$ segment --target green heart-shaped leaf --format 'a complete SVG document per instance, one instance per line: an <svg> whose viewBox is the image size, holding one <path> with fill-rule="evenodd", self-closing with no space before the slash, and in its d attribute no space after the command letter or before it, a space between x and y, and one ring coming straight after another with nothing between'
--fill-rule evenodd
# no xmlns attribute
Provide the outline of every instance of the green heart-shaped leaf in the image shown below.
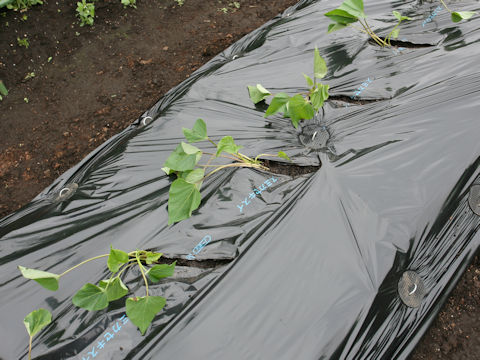
<svg viewBox="0 0 480 360"><path fill-rule="evenodd" d="M349 14L358 18L365 18L366 16L364 12L364 7L363 0L347 0L342 3L338 9L346 11Z"/></svg>
<svg viewBox="0 0 480 360"><path fill-rule="evenodd" d="M172 276L174 273L176 262L171 263L173 264L168 265L166 264L156 265L149 269L146 274L147 274L148 278L153 282L158 282L160 279Z"/></svg>
<svg viewBox="0 0 480 360"><path fill-rule="evenodd" d="M98 287L106 291L107 295L108 302L114 301L119 299L123 297L128 294L128 288L124 284L120 278L116 277L110 280L101 280Z"/></svg>
<svg viewBox="0 0 480 360"><path fill-rule="evenodd" d="M160 253L150 252L150 251L146 253L146 258L145 263L149 265L157 261L163 254L164 253Z"/></svg>
<svg viewBox="0 0 480 360"><path fill-rule="evenodd" d="M196 184L202 181L204 177L205 173L205 169L196 169L182 173L182 178L187 182L192 184Z"/></svg>
<svg viewBox="0 0 480 360"><path fill-rule="evenodd" d="M22 274L25 278L34 280L35 281L45 288L52 291L56 291L59 286L59 280L60 276L56 274L39 270L28 268L22 266L18 266L18 267Z"/></svg>
<svg viewBox="0 0 480 360"><path fill-rule="evenodd" d="M128 317L139 329L142 335L143 335L158 312L162 310L166 303L166 299L160 296L147 296L145 297L128 298L126 301L126 313Z"/></svg>
<svg viewBox="0 0 480 360"><path fill-rule="evenodd" d="M470 11L463 11L459 12L452 12L451 14L451 18L453 22L458 22L462 20L462 19L465 20L470 19L474 14L475 16L476 12Z"/></svg>
<svg viewBox="0 0 480 360"><path fill-rule="evenodd" d="M111 246L110 253L107 261L107 265L109 269L112 273L114 273L118 272L121 266L129 261L129 254L121 250L115 249Z"/></svg>
<svg viewBox="0 0 480 360"><path fill-rule="evenodd" d="M266 111L266 112L264 116L266 117L274 114L282 110L290 98L286 93L277 93L273 98L269 106Z"/></svg>
<svg viewBox="0 0 480 360"><path fill-rule="evenodd" d="M324 77L327 73L327 66L325 60L320 56L318 48L315 48L314 53L314 77L320 79Z"/></svg>
<svg viewBox="0 0 480 360"><path fill-rule="evenodd" d="M32 337L34 336L46 326L51 323L52 318L52 314L47 310L42 308L33 311L24 318L24 324L27 330L28 334Z"/></svg>
<svg viewBox="0 0 480 360"><path fill-rule="evenodd" d="M194 125L193 129L182 128L184 135L188 142L193 142L191 143L207 140L207 130L206 123L201 119L197 119Z"/></svg>
<svg viewBox="0 0 480 360"><path fill-rule="evenodd" d="M265 99L267 97L271 95L271 93L261 85L257 84L256 86L248 86L249 95L254 104L256 104L261 101Z"/></svg>
<svg viewBox="0 0 480 360"><path fill-rule="evenodd" d="M393 15L400 21L407 20L411 20L411 18L410 17L401 15L401 13L397 11L392 11Z"/></svg>
<svg viewBox="0 0 480 360"><path fill-rule="evenodd" d="M295 128L299 127L298 126L298 122L303 119L307 120L313 118L315 113L313 106L306 100L300 95L296 95L291 97L288 103L289 113L290 111L290 117Z"/></svg>
<svg viewBox="0 0 480 360"><path fill-rule="evenodd" d="M177 179L171 184L169 192L168 209L168 214L169 218L168 223L169 225L182 220L189 218L194 210L198 208L201 202L201 195L197 187L193 184L187 182L182 178Z"/></svg>
<svg viewBox="0 0 480 360"><path fill-rule="evenodd" d="M314 81L307 75L303 73L303 75L309 86L313 86L314 85Z"/></svg>
<svg viewBox="0 0 480 360"><path fill-rule="evenodd" d="M216 155L217 157L222 153L220 152L224 152L232 154L237 154L240 149L243 147L241 146L237 146L234 141L233 137L229 136L224 136L219 142L217 146L217 150Z"/></svg>
<svg viewBox="0 0 480 360"><path fill-rule="evenodd" d="M76 293L72 300L73 304L78 307L83 308L90 311L95 311L103 309L108 306L108 297L107 292L103 289L91 283L87 283Z"/></svg>
<svg viewBox="0 0 480 360"><path fill-rule="evenodd" d="M182 171L193 170L195 166L200 159L202 154L201 150L193 146L183 142L179 144L166 161L164 166L174 171Z"/></svg>
<svg viewBox="0 0 480 360"><path fill-rule="evenodd" d="M336 9L331 11L324 14L327 17L334 21L335 23L343 25L344 27L351 23L358 21L358 17L350 15L347 11Z"/></svg>
<svg viewBox="0 0 480 360"><path fill-rule="evenodd" d="M338 23L331 23L333 24L329 24L328 28L327 33L331 33L331 32L339 30L344 28L348 25L344 24Z"/></svg>
<svg viewBox="0 0 480 360"><path fill-rule="evenodd" d="M281 151L279 151L277 155L279 157L291 162L291 160L285 152Z"/></svg>

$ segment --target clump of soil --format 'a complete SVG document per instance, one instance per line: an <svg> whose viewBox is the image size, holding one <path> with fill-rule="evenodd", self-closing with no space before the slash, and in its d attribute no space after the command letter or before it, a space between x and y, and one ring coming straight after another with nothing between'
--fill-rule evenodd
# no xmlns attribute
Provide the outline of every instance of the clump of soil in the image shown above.
<svg viewBox="0 0 480 360"><path fill-rule="evenodd" d="M267 159L262 159L265 166L269 168L269 171L273 173L278 174L288 175L294 177L312 173L318 171L322 165L314 166L302 166L292 163L281 162Z"/></svg>

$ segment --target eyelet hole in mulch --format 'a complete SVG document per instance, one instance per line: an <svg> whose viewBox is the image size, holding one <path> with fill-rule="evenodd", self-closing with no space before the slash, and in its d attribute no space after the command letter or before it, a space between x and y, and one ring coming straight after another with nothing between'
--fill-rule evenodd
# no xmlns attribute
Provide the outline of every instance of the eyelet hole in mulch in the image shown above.
<svg viewBox="0 0 480 360"><path fill-rule="evenodd" d="M330 139L330 133L327 127L322 125L314 124L310 124L312 125L307 125L302 128L302 131L299 136L300 141L305 147L316 150L322 149L327 147L328 140Z"/></svg>
<svg viewBox="0 0 480 360"><path fill-rule="evenodd" d="M474 184L470 189L469 197L468 198L468 202L471 209L476 215L480 216L480 184Z"/></svg>
<svg viewBox="0 0 480 360"><path fill-rule="evenodd" d="M402 275L398 283L398 292L401 299L404 304L409 307L415 308L419 307L425 295L425 287L423 281L417 273L413 271L405 271Z"/></svg>

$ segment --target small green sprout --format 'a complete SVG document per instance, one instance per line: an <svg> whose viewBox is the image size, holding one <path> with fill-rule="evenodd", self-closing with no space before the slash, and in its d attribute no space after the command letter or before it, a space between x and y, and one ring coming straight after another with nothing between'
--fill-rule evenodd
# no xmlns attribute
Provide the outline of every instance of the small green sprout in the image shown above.
<svg viewBox="0 0 480 360"><path fill-rule="evenodd" d="M24 99L23 99L25 103L27 103L28 105L29 101L28 97L24 97Z"/></svg>
<svg viewBox="0 0 480 360"><path fill-rule="evenodd" d="M460 20L465 20L469 19L474 16L478 12L470 11L464 11L456 12L458 11L454 11L450 10L443 0L440 0L443 5L447 11L449 11L451 15L451 20L456 23L462 21Z"/></svg>
<svg viewBox="0 0 480 360"><path fill-rule="evenodd" d="M237 145L231 136L224 136L217 144L212 139L208 137L206 123L201 119L197 119L192 129L183 128L183 132L188 143L182 142L176 148L167 159L162 170L168 175L175 174L177 178L172 183L169 190L168 211L168 224L170 225L185 219L191 217L193 211L197 209L201 202L201 195L200 190L203 182L206 178L223 169L238 167L245 167L268 171L269 169L265 167L259 157L278 157L290 160L284 152L280 151L277 155L267 154L260 154L253 159L239 152L242 146ZM213 153L204 151L197 147L190 144L204 141L209 141L215 148ZM234 162L221 165L220 164L214 165L210 163L217 158L222 158L235 161ZM205 164L198 164L204 154L211 156Z"/></svg>
<svg viewBox="0 0 480 360"><path fill-rule="evenodd" d="M29 72L31 73L27 73L27 74L24 78L24 80L28 80L35 77L35 72Z"/></svg>
<svg viewBox="0 0 480 360"><path fill-rule="evenodd" d="M314 49L314 68L313 79L307 75L303 74L310 88L308 92L295 95L291 97L288 94L281 92L274 95L268 90L258 83L256 86L247 86L251 100L256 104L264 100L270 96L273 96L272 100L264 115L266 117L274 114L278 112L282 112L286 118L290 118L294 127L297 128L300 120L308 120L313 118L315 114L323 105L329 96L329 85L325 85L317 82L317 79L321 79L325 77L327 73L327 66L325 60L321 57L317 48Z"/></svg>
<svg viewBox="0 0 480 360"><path fill-rule="evenodd" d="M31 360L32 344L32 340L34 336L46 326L51 323L52 318L52 314L47 310L42 308L33 311L24 318L24 324L29 335L29 346L28 359Z"/></svg>
<svg viewBox="0 0 480 360"><path fill-rule="evenodd" d="M17 37L17 44L22 47L22 46L26 48L30 47L29 46L29 42L27 37L26 39L26 37L22 39L19 37Z"/></svg>
<svg viewBox="0 0 480 360"><path fill-rule="evenodd" d="M101 310L107 307L110 302L124 298L130 291L121 279L121 275L132 266L138 266L146 287L146 295L142 297L131 297L126 299L126 313L129 318L138 328L143 336L156 314L166 305L166 298L159 296L153 296L149 294L149 281L154 283L173 275L176 262L169 264L155 264L163 254L144 250L138 250L128 253L111 247L109 254L104 254L87 259L59 274L52 273L20 266L18 268L24 277L35 281L47 290L54 291L58 290L60 278L77 268L93 260L108 257L107 266L112 274L108 279L101 280L97 285L89 283L85 284L72 298L73 305L91 311ZM33 319L28 322L33 324L30 328L26 325L31 337L41 329L40 325L44 323L42 327L49 323L51 318L44 311L40 313L32 312L26 319L31 315ZM37 331L33 333L32 329Z"/></svg>
<svg viewBox="0 0 480 360"><path fill-rule="evenodd" d="M177 4L179 6L183 6L185 2L185 0L174 0Z"/></svg>
<svg viewBox="0 0 480 360"><path fill-rule="evenodd" d="M367 18L364 12L364 7L363 0L345 0L338 8L324 14L333 21L328 27L328 33L342 29L348 26L350 26L368 35L379 45L383 47L390 47L392 36L395 40L399 35L399 26L403 20L411 20L411 18L402 15L397 11L392 11L393 15L397 18L398 22L389 34L383 39L376 35L367 22ZM363 27L361 28L356 28L353 24L357 22Z"/></svg>
<svg viewBox="0 0 480 360"><path fill-rule="evenodd" d="M125 8L128 6L135 8L136 8L136 0L121 0L122 6L123 4Z"/></svg>

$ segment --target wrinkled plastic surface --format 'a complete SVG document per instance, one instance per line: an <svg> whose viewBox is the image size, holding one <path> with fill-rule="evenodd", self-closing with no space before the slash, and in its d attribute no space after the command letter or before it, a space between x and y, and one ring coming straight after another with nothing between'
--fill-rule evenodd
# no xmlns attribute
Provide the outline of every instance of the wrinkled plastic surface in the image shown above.
<svg viewBox="0 0 480 360"><path fill-rule="evenodd" d="M454 25L443 8L430 22L423 23L437 7L438 3L367 1L366 12L378 33L386 33L394 25L393 8L415 19L401 25L400 39L432 46L401 49L383 49L368 42L364 35L347 29L326 35L328 20L322 14L338 4L331 2L302 2L233 45L169 93L126 130L106 142L75 167L65 173L30 204L0 222L1 250L1 359L26 357L28 338L21 320L32 310L42 307L53 311L53 323L33 339L33 356L38 359L189 359L404 359L422 336L480 245L480 219L468 206L469 188L478 180L480 169L480 124L478 118L480 86L480 16ZM144 337L124 318L124 301L116 301L105 310L93 313L74 307L70 298L86 282L96 282L108 275L104 260L61 278L60 290L54 293L20 277L17 264L58 273L88 257L108 252L110 244L119 249L152 248L172 258L185 258L206 235L213 240L195 257L200 260L224 260L211 268L178 267L174 277L152 286L149 292L167 297L167 305ZM231 134L249 155L285 150L297 164L323 164L319 172L294 178L246 169L223 170L203 183L203 203L191 218L168 228L166 207L170 180L159 168L182 137L181 127L191 127L198 117L205 119L212 139ZM327 61L329 71L323 82L330 84L332 96L353 96L362 83L369 82L356 99L381 100L363 104L329 100L317 118L306 123L328 128L330 137L325 148L315 151L299 143L299 132L280 116L264 119L265 106L252 105L245 86L260 83L272 91L300 92L305 88L302 72L311 75L314 46ZM419 308L405 307L396 291L399 278L407 269L416 272L424 282L426 294ZM273 175L276 181L240 211L241 201ZM126 274L126 284L140 296L145 292L138 271ZM478 3L454 3L463 10L478 10Z"/></svg>

